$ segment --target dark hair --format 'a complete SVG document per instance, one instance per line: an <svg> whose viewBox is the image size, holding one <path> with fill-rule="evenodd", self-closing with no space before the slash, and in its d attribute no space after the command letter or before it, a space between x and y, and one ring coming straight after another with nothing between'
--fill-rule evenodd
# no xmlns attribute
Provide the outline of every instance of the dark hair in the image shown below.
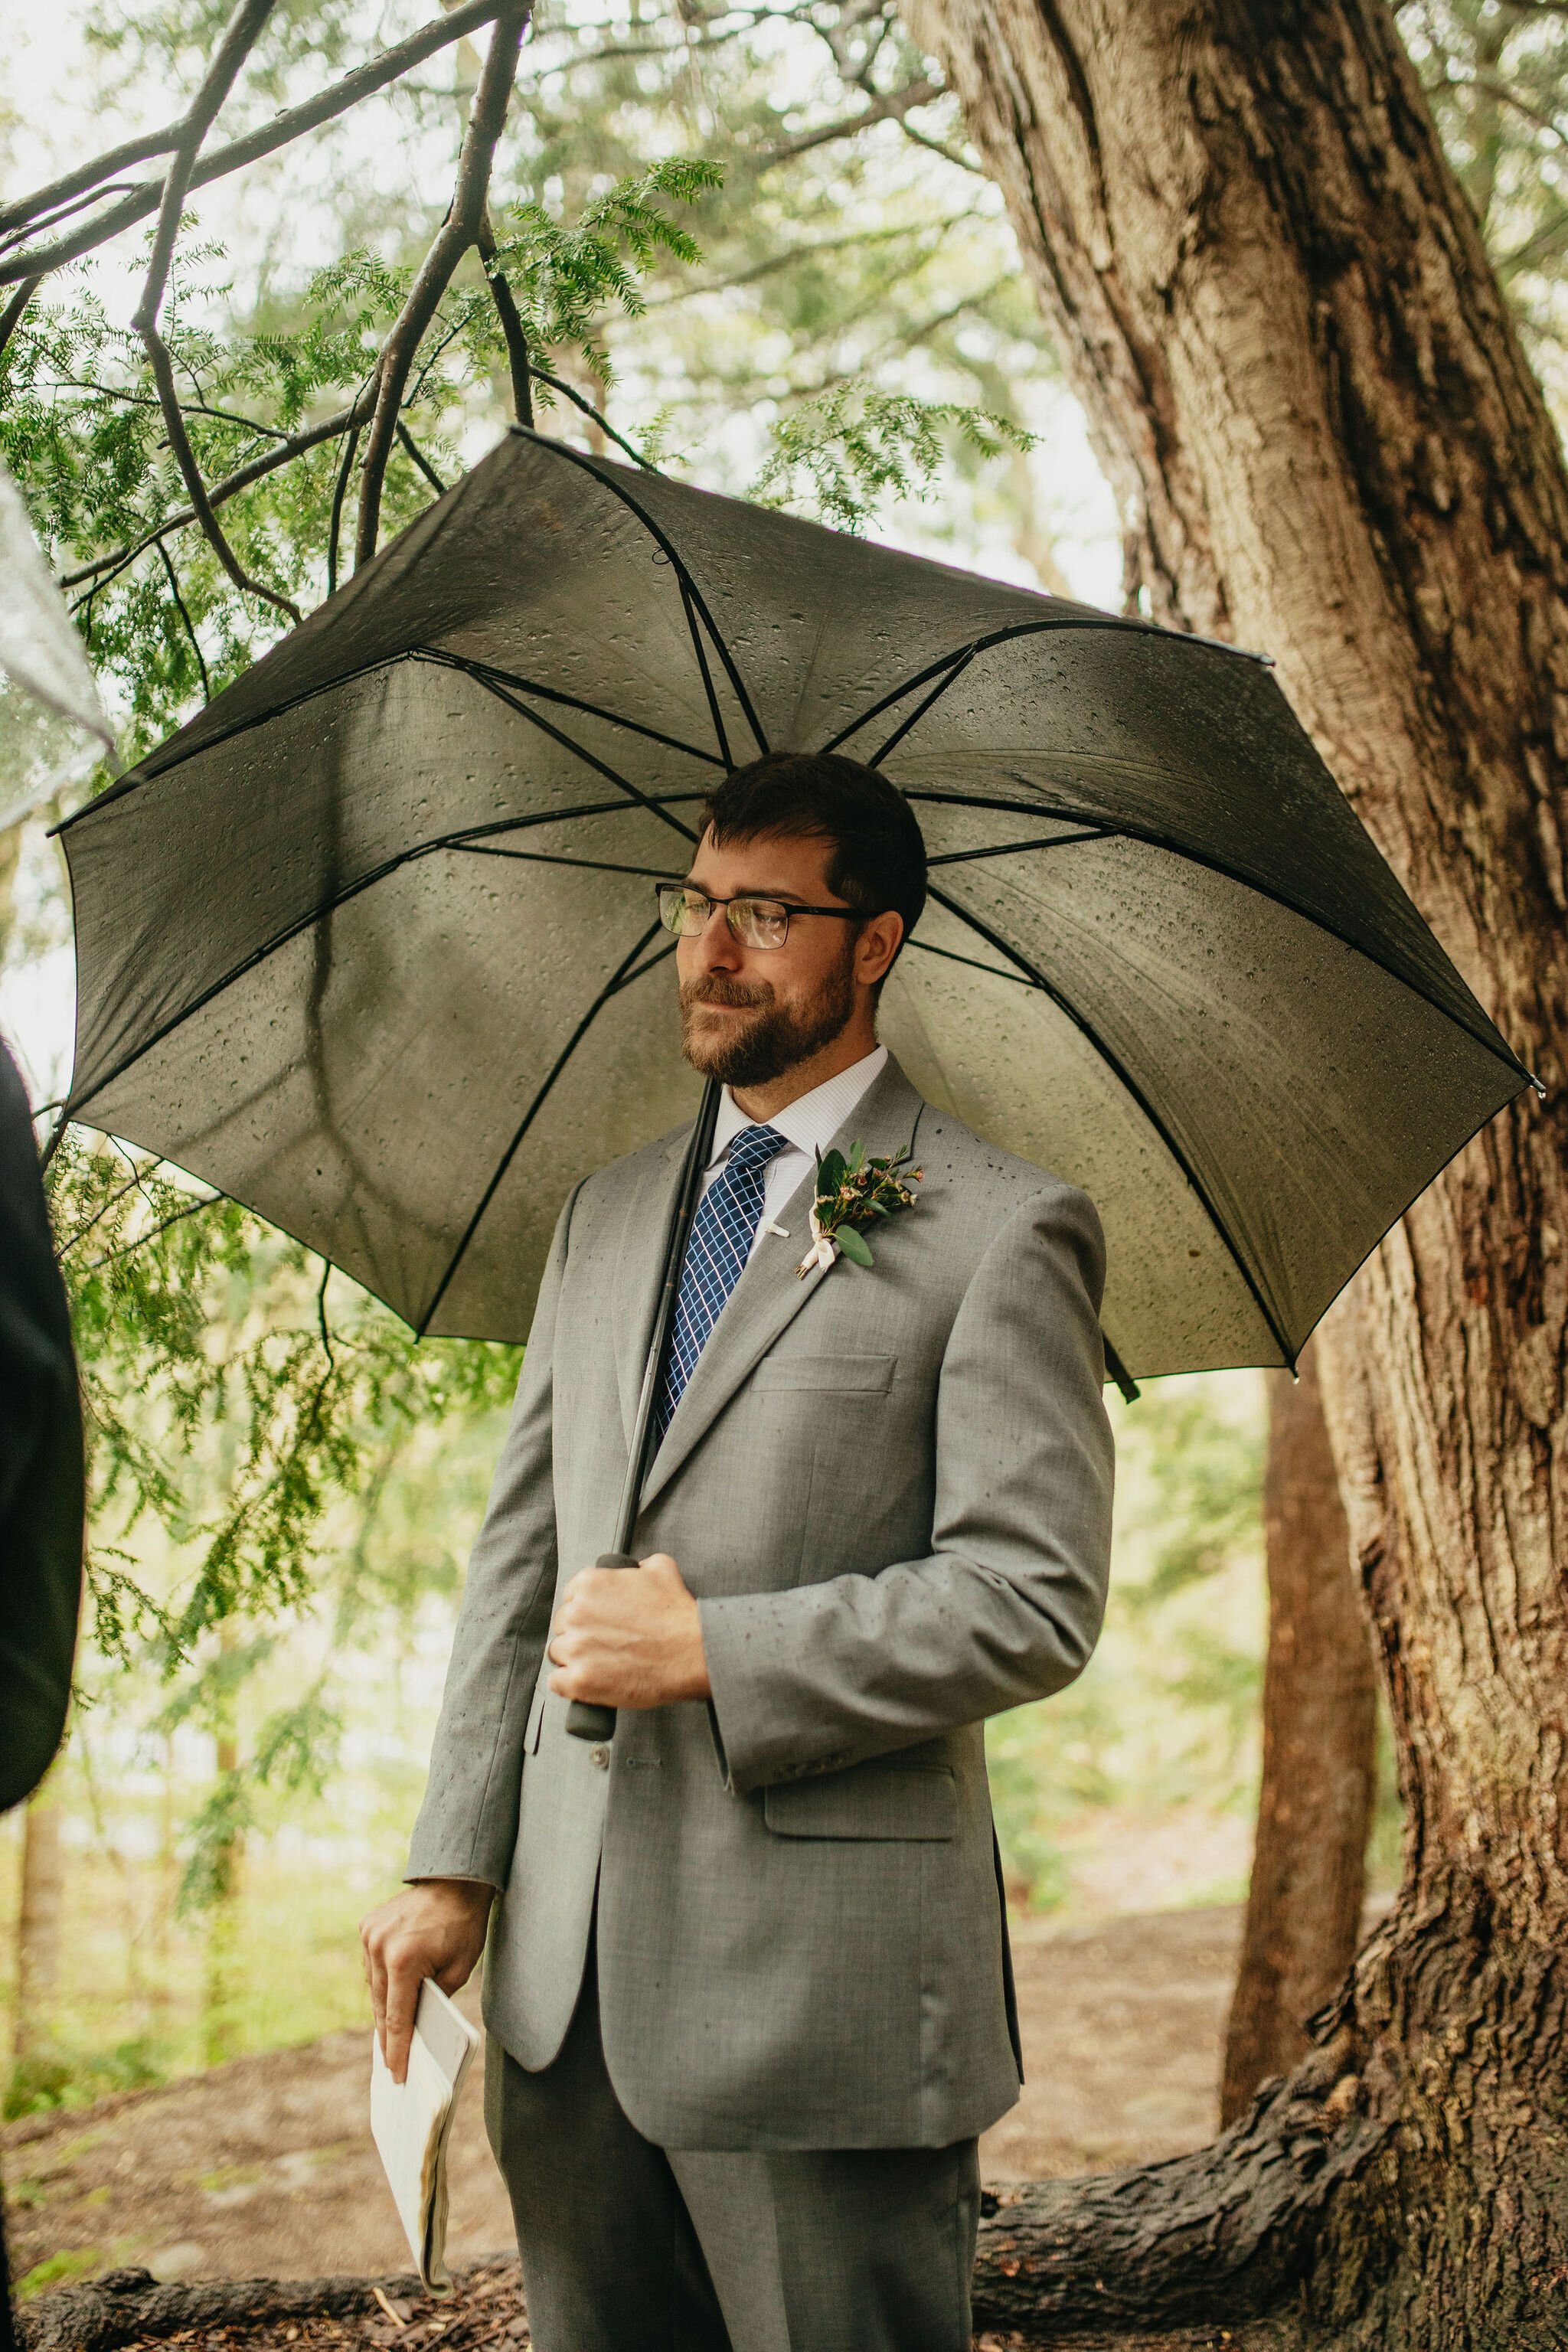
<svg viewBox="0 0 1568 2352"><path fill-rule="evenodd" d="M906 940L920 917L926 898L926 852L921 828L904 796L876 770L835 753L773 753L734 771L711 793L701 812L702 825L711 831L715 844L770 837L820 837L833 845L825 878L834 895L868 917L891 908L902 917Z"/></svg>

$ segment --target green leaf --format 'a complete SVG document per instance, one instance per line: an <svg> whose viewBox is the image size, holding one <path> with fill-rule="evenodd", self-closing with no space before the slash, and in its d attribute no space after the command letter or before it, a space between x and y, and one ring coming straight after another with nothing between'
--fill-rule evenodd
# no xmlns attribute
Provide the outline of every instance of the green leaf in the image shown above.
<svg viewBox="0 0 1568 2352"><path fill-rule="evenodd" d="M847 1259L862 1267L870 1268L874 1262L869 1248L858 1232L847 1225L837 1230L833 1236Z"/></svg>
<svg viewBox="0 0 1568 2352"><path fill-rule="evenodd" d="M862 1141L857 1140L852 1146L847 1163L847 1172L852 1175L858 1173L865 1161L865 1147Z"/></svg>
<svg viewBox="0 0 1568 2352"><path fill-rule="evenodd" d="M819 1161L818 1190L819 1194L836 1193L842 1184L846 1171L846 1165L843 1154L836 1150L830 1151Z"/></svg>

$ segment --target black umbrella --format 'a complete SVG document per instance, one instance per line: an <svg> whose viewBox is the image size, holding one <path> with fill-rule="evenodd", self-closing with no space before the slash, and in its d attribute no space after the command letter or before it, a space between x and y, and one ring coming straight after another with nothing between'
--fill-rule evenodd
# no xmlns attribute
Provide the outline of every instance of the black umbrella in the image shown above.
<svg viewBox="0 0 1568 2352"><path fill-rule="evenodd" d="M1289 1361L1356 1265L1456 1150L1529 1080L1352 815L1261 660L921 561L517 433L232 688L63 829L76 902L79 999L70 1115L135 1140L242 1200L354 1276L424 1333L521 1336L555 1215L574 1180L689 1116L699 1084L683 1065L652 880L685 870L702 795L726 769L768 750L837 749L878 765L911 800L931 852L931 903L885 993L882 1031L918 1087L998 1142L1085 1185L1108 1229L1105 1326L1119 1375Z"/></svg>

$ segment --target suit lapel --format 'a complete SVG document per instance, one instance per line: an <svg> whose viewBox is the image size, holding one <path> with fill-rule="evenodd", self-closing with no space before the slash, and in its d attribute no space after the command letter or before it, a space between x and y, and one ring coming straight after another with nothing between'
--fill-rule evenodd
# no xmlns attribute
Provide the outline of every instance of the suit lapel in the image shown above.
<svg viewBox="0 0 1568 2352"><path fill-rule="evenodd" d="M835 1269L816 1269L802 1281L795 1272L809 1243L808 1216L816 1179L810 1171L778 1215L790 1235L788 1244L764 1244L744 1267L702 1351L645 1481L642 1501L648 1504L692 1452L732 1394L826 1280L847 1278ZM856 1139L864 1140L868 1155L897 1155L907 1149L923 1102L892 1057L831 1140L846 1153ZM652 1296L643 1327L644 1350L652 1318Z"/></svg>
<svg viewBox="0 0 1568 2352"><path fill-rule="evenodd" d="M629 1449L664 1267L665 1252L690 1131L689 1125L667 1139L663 1154L653 1152L628 1204L613 1278L616 1358L620 1406L626 1444Z"/></svg>

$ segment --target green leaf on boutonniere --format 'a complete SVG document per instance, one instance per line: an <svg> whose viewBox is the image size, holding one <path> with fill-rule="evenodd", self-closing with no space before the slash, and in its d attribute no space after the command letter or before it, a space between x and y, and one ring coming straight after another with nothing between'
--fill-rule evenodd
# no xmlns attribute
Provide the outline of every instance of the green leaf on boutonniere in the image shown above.
<svg viewBox="0 0 1568 2352"><path fill-rule="evenodd" d="M858 1266L869 1269L874 1263L869 1248L857 1228L897 1214L915 1205L918 1197L912 1188L921 1181L921 1171L909 1167L910 1152L885 1159L868 1155L863 1142L853 1143L847 1161L837 1150L817 1157L816 1193L810 1214L813 1247L796 1272L803 1280L814 1267L830 1266L835 1249Z"/></svg>

